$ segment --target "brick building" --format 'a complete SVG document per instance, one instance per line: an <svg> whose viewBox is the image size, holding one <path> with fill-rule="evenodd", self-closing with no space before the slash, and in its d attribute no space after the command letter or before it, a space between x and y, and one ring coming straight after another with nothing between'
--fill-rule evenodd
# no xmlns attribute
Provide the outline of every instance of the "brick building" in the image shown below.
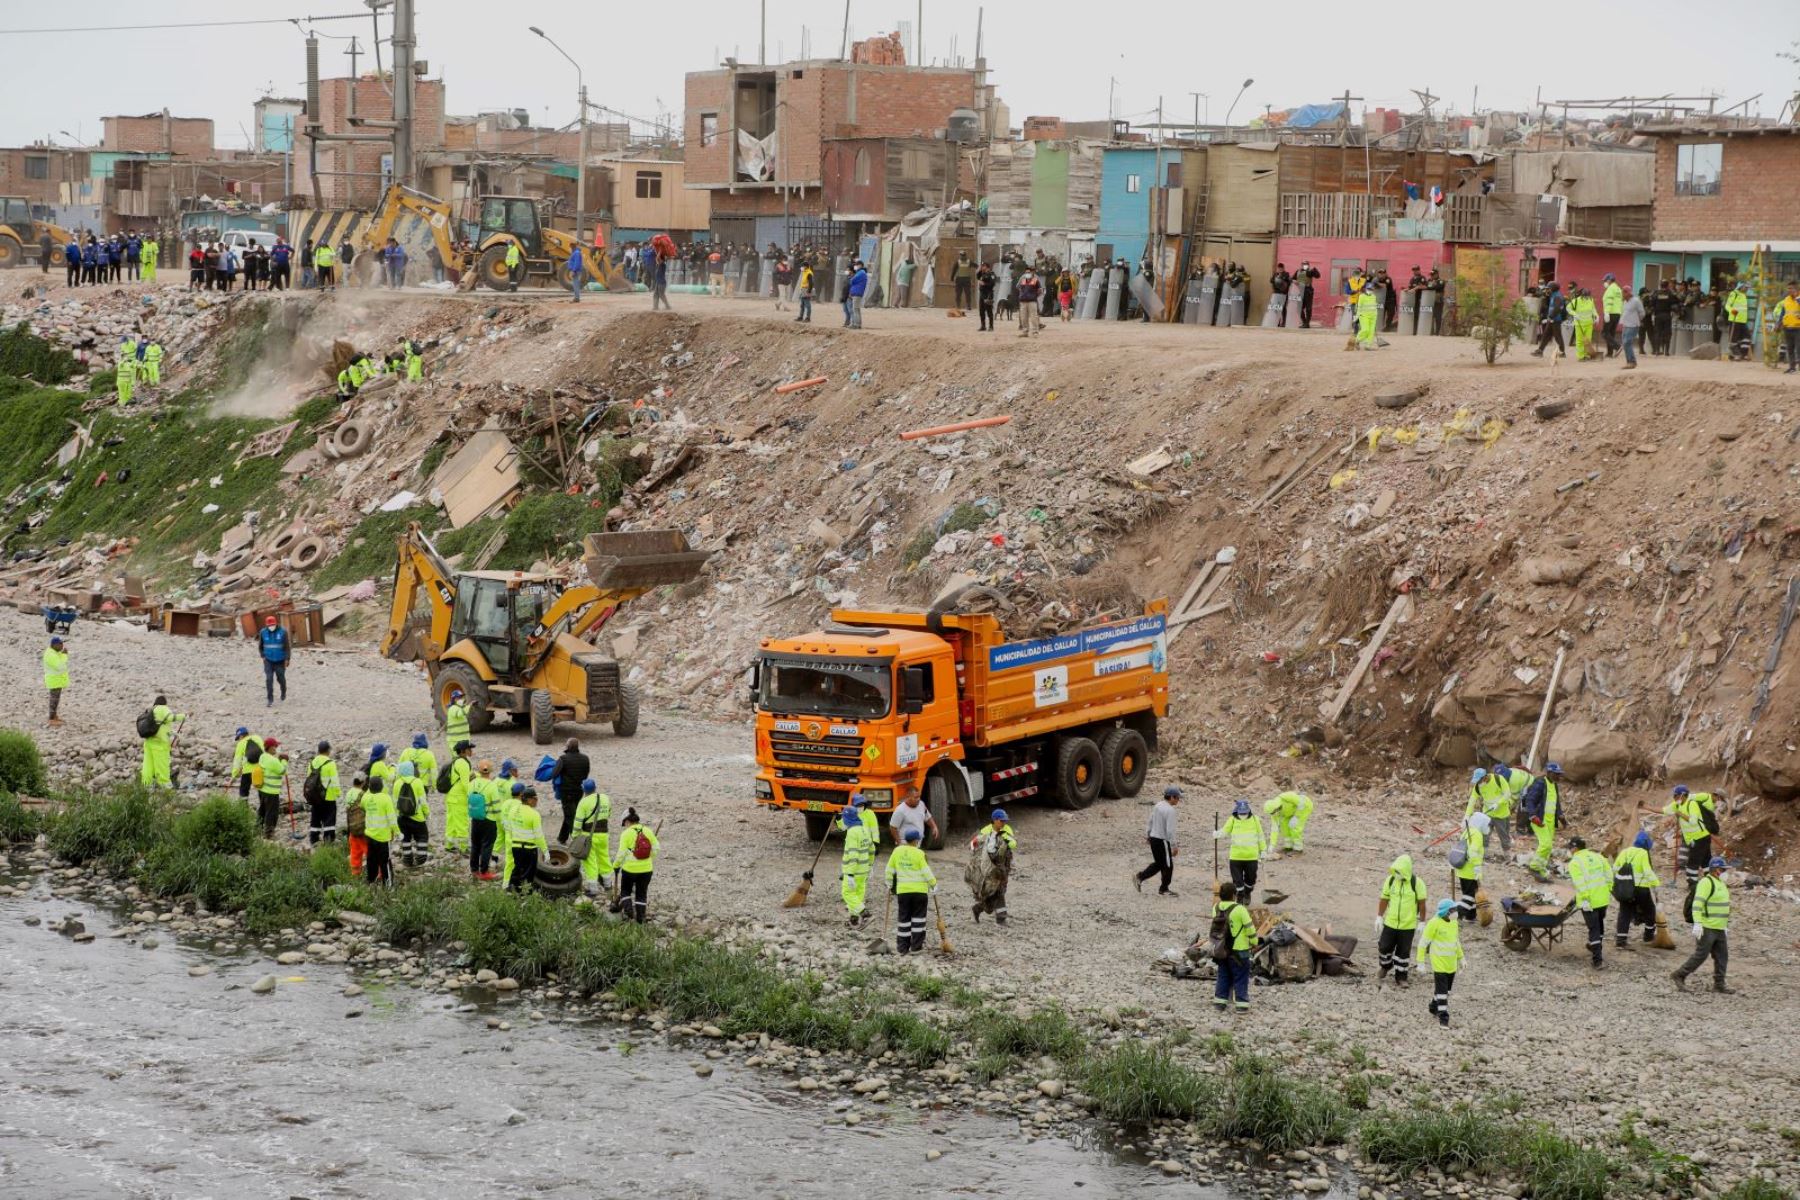
<svg viewBox="0 0 1800 1200"><path fill-rule="evenodd" d="M1721 122L1648 126L1642 131L1656 139L1652 238L1649 251L1638 255L1638 279L1696 278L1704 288L1717 281L1725 285L1749 268L1756 244L1772 248L1778 278L1800 277L1800 164L1800 125L1736 125Z"/></svg>
<svg viewBox="0 0 1800 1200"><path fill-rule="evenodd" d="M371 208L379 202L391 163L391 141L385 137L367 142L318 141L314 160L309 139L302 137L295 147L292 193L321 208ZM320 112L316 115L317 131L329 135L383 135L385 130L357 125L352 119L390 121L394 113L389 82L369 73L354 80L344 77L320 80ZM445 149L446 136L445 98L443 81L418 79L414 91L413 142L415 153ZM312 176L316 161L317 179Z"/></svg>
<svg viewBox="0 0 1800 1200"><path fill-rule="evenodd" d="M758 245L830 235L832 217L823 194L827 142L834 139L935 138L946 128L953 110L976 106L978 74L974 69L865 64L840 60L807 60L775 65L728 64L725 68L687 74L685 92L686 188L711 191L712 230L720 239ZM783 228L784 199L794 228Z"/></svg>
<svg viewBox="0 0 1800 1200"><path fill-rule="evenodd" d="M0 195L25 197L32 204L53 205L79 203L79 194L88 182L89 151L41 144L25 147L0 149Z"/></svg>
<svg viewBox="0 0 1800 1200"><path fill-rule="evenodd" d="M165 154L178 158L209 159L215 157L213 120L205 118L175 118L166 109L160 112L136 116L107 116L102 119L103 135L100 149L113 152L143 154Z"/></svg>

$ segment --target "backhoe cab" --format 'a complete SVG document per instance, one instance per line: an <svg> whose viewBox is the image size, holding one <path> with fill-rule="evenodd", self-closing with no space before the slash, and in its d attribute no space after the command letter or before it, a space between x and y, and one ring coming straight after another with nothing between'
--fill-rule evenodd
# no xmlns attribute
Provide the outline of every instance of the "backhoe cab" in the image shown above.
<svg viewBox="0 0 1800 1200"><path fill-rule="evenodd" d="M398 561L389 630L382 643L382 654L397 661L424 661L430 677L434 707L440 719L456 691L470 708L470 731L480 733L502 712L516 725L529 725L536 744L550 744L557 720L579 723L610 722L618 736L632 736L638 727L638 689L623 680L619 664L589 641L621 605L658 586L684 582L696 576L710 554L690 550L684 536L677 530L591 535L584 542L590 583L571 586L560 576L539 573L482 571L453 573L416 523L398 541Z"/></svg>

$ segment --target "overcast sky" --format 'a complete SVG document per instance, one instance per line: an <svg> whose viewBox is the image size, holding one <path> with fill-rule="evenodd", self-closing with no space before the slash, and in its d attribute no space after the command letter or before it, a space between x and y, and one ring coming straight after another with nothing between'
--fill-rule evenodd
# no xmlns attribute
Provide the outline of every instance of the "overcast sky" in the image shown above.
<svg viewBox="0 0 1800 1200"><path fill-rule="evenodd" d="M1643 0L1585 8L1371 5L1334 0L1226 4L1217 0L992 0L985 4L984 48L1015 125L1029 114L1101 119L1116 86L1115 111L1130 120L1152 120L1160 92L1170 121L1191 120L1198 90L1203 118L1222 123L1243 79L1255 79L1237 103L1235 119L1352 93L1371 105L1416 109L1412 88L1430 89L1456 110L1529 107L1541 86L1545 100L1720 93L1720 108L1762 93L1750 110L1776 115L1800 74L1776 52L1800 39L1800 4L1793 0L1742 0L1710 9L1687 0ZM0 145L18 145L68 132L94 144L103 115L171 110L178 116L212 116L221 147L247 146L253 100L264 94L303 95L303 35L290 24L23 35L18 29L236 20L365 12L364 0L238 0L223 7L214 0L87 0L82 5L0 4L0 48L8 67L0 113ZM562 125L576 116L574 70L527 30L539 24L583 65L593 101L644 119L681 110L683 73L714 66L723 55L754 62L758 52L758 0L679 0L661 4L584 0L520 0L516 3L418 0L419 53L445 81L451 114L523 107L541 124ZM814 57L836 56L843 32L844 0L767 0L769 57L799 58L804 28ZM977 6L967 0L925 0L923 24L927 60L974 56ZM917 0L850 0L850 40L891 31L917 18ZM347 40L322 39L322 74L347 74ZM366 54L372 22L366 18L318 23L321 35L359 35Z"/></svg>

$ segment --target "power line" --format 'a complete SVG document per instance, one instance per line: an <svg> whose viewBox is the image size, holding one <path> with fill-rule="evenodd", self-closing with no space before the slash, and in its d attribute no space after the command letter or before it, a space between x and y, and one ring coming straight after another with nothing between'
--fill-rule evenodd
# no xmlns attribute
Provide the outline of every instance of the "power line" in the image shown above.
<svg viewBox="0 0 1800 1200"><path fill-rule="evenodd" d="M292 24L343 19L360 19L367 14L351 13L322 16L311 16L296 18L255 19L88 27L73 27L0 30L0 36L10 36L34 34L48 34L200 28L280 24Z"/></svg>

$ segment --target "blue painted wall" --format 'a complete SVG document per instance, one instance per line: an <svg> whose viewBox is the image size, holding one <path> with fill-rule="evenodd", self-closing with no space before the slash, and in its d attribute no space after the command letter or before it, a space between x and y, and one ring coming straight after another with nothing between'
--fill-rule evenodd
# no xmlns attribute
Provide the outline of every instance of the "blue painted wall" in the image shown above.
<svg viewBox="0 0 1800 1200"><path fill-rule="evenodd" d="M1156 153L1153 148L1106 148L1103 155L1099 225L1095 243L1112 245L1112 255L1135 265L1145 250L1150 232L1151 192L1155 182ZM1135 179L1136 191L1131 190Z"/></svg>

